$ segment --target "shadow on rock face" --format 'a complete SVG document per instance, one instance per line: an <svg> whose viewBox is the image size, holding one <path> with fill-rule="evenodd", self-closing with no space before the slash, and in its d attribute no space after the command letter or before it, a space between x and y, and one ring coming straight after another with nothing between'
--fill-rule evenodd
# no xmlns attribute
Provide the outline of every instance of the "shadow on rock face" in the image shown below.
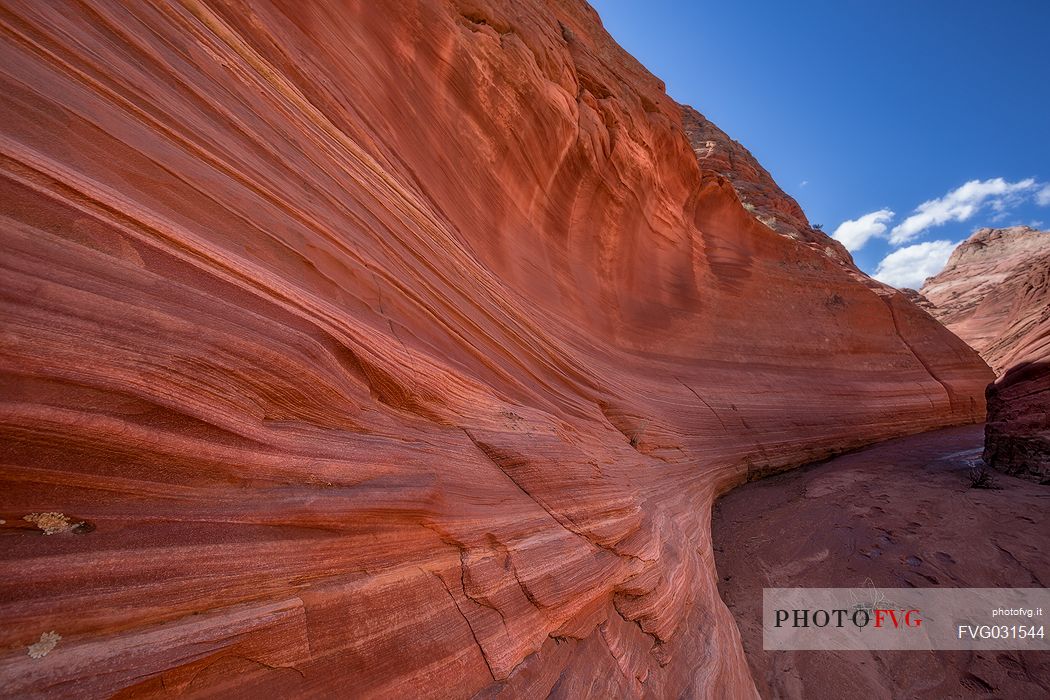
<svg viewBox="0 0 1050 700"><path fill-rule="evenodd" d="M989 465L1006 473L1045 484L1050 482L1050 362L1025 362L1010 369L996 382L989 385L986 392L988 409L985 437L984 459Z"/></svg>

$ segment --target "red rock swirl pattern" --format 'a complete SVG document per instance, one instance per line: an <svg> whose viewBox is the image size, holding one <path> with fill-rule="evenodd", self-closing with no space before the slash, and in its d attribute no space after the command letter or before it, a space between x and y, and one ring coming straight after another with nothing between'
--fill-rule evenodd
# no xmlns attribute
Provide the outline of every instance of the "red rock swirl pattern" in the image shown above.
<svg viewBox="0 0 1050 700"><path fill-rule="evenodd" d="M221 695L352 693L356 696L710 696L754 694L735 626L716 592L708 525L712 497L753 474L783 468L886 437L982 419L988 370L969 349L909 303L819 248L774 233L741 207L730 181L700 168L664 86L611 41L592 10L581 2L48 2L0 6L0 183L3 204L0 345L4 575L0 579L0 679L11 696Z"/></svg>

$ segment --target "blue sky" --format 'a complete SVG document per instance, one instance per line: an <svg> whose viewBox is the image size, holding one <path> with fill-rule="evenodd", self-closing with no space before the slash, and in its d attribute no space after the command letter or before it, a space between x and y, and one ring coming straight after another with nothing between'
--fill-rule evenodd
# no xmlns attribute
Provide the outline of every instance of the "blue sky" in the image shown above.
<svg viewBox="0 0 1050 700"><path fill-rule="evenodd" d="M938 272L953 246L979 227L1030 224L1050 229L1050 0L755 0L751 2L591 0L612 36L667 84L668 93L679 102L691 104L752 151L783 188L800 202L810 219L848 244L860 268L898 286L918 286L925 275Z"/></svg>

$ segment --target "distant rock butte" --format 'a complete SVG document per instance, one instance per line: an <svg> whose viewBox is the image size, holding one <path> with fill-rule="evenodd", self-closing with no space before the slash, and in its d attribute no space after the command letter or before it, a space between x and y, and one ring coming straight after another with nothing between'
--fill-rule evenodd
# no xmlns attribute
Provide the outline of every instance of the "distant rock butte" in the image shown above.
<svg viewBox="0 0 1050 700"><path fill-rule="evenodd" d="M928 278L919 292L932 306L928 311L977 350L997 373L1001 374L1016 361L1013 351L1038 317L1050 304L1044 281L1040 277L1050 255L1050 231L1040 231L1024 226L1001 229L981 228L955 249L943 271L934 277ZM1029 269L1034 278L1028 281Z"/></svg>
<svg viewBox="0 0 1050 700"><path fill-rule="evenodd" d="M928 301L927 310L981 353L1000 377L988 390L985 460L1008 473L1050 483L1050 231L1039 231L1026 226L1001 229L980 229L959 246L940 275L927 279L919 295Z"/></svg>
<svg viewBox="0 0 1050 700"><path fill-rule="evenodd" d="M897 435L982 420L989 370L973 351L898 293L861 275L757 167L699 157L664 86L611 40L585 2L557 1L43 3L15 0L0 15L0 186L3 190L0 433L5 574L0 581L0 677L9 696L144 696L170 694L393 697L734 697L755 695L735 626L716 589L708 521L714 496L747 479ZM55 513L77 526L48 536L24 516ZM741 205L738 192L779 221L771 230ZM62 640L43 658L26 653L46 633Z"/></svg>

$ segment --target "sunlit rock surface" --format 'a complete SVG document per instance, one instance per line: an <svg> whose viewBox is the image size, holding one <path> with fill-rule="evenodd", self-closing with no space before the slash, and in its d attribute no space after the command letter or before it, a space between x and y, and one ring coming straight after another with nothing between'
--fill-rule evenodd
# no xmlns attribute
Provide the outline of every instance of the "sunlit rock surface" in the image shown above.
<svg viewBox="0 0 1050 700"><path fill-rule="evenodd" d="M1000 375L1020 360L1017 350L1024 344L1024 337L1050 310L1050 288L1045 279L1050 263L1050 231L1040 231L1024 226L1002 229L981 228L956 248L942 273L927 279L919 293L930 303L923 307L981 353L992 368Z"/></svg>
<svg viewBox="0 0 1050 700"><path fill-rule="evenodd" d="M730 179L702 165L659 81L608 38L594 12L581 2L6 2L0 17L0 186L3 190L0 356L4 575L0 581L0 678L8 696L351 694L355 696L748 696L754 692L735 626L715 589L709 530L713 496L748 478L896 435L981 420L990 372L973 351L896 292L859 274L827 239L823 246L776 232L743 207Z"/></svg>

